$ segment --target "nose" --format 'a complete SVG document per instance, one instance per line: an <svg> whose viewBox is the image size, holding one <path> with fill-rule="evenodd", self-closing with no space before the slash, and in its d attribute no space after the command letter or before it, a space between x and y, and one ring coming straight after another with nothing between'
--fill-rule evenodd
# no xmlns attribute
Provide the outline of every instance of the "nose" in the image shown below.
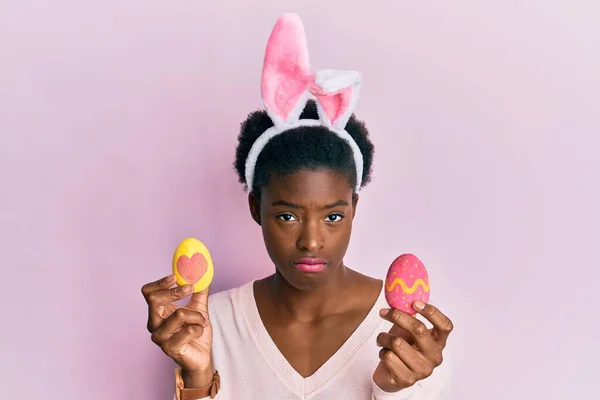
<svg viewBox="0 0 600 400"><path fill-rule="evenodd" d="M308 221L303 224L302 229L298 238L297 243L297 247L301 250L307 251L313 253L322 248L324 244L324 239L322 230L323 228L319 222L320 221Z"/></svg>

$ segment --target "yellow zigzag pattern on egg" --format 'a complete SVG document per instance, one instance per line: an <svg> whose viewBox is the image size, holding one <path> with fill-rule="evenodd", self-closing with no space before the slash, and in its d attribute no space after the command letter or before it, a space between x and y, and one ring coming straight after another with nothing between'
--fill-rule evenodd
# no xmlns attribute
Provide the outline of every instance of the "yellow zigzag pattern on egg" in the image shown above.
<svg viewBox="0 0 600 400"><path fill-rule="evenodd" d="M387 285L387 290L392 291L396 285L400 285L404 293L408 294L412 294L421 286L426 293L430 291L430 285L424 282L424 280L420 278L416 280L410 288L409 288L402 278L396 278L392 283Z"/></svg>

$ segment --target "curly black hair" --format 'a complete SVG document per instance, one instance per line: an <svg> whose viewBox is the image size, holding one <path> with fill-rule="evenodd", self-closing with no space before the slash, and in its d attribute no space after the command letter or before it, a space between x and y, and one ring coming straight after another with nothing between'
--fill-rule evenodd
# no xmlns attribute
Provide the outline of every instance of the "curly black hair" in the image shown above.
<svg viewBox="0 0 600 400"><path fill-rule="evenodd" d="M250 191L260 196L260 188L269 182L271 174L286 175L302 170L313 170L324 169L347 174L352 187L356 186L356 171L352 151L347 142L339 137L324 126L303 126L286 131L272 138L265 146L258 158L255 169L253 186ZM234 165L240 182L247 188L245 177L245 162L252 146L256 139L269 128L273 126L273 122L264 110L252 112L241 125ZM370 182L371 176L374 147L370 140L368 131L364 123L352 115L345 128L355 141L361 151L363 158L363 172L361 188ZM310 99L299 118L319 120L316 103Z"/></svg>

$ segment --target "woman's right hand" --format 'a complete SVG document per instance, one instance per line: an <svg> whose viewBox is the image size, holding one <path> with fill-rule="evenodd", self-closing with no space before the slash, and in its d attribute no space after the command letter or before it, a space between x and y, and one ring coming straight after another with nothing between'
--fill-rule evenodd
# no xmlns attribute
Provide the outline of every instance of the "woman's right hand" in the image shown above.
<svg viewBox="0 0 600 400"><path fill-rule="evenodd" d="M192 285L171 287L175 284L175 275L170 275L157 281L146 284L142 288L142 293L148 305L148 322L147 327L152 336L152 341L156 344L181 367L183 380L186 387L202 387L207 385L213 380L212 347L213 333L208 311L208 298L209 288L194 294ZM182 299L191 295L189 303L182 308L172 303Z"/></svg>

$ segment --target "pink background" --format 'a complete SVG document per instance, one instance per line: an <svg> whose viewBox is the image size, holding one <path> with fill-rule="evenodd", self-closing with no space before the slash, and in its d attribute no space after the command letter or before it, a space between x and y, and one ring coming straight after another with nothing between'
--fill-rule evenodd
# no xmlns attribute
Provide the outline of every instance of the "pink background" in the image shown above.
<svg viewBox="0 0 600 400"><path fill-rule="evenodd" d="M368 121L377 149L374 179L362 198L347 264L382 279L390 262L403 251L418 253L430 270L433 293L431 300L453 318L456 329L449 343L455 370L454 385L458 400L548 399L590 399L596 396L600 329L595 282L599 280L599 185L600 33L598 1L380 1L369 7L365 1L272 1L261 7L250 1L51 1L3 0L0 9L0 249L4 288L1 293L0 376L3 399L171 399L173 365L151 342L145 329L146 309L140 290L141 284L168 274L173 249L184 236L196 236L208 244L216 263L215 292L272 272L258 229L247 213L245 196L231 168L239 121L260 105L258 83L265 41L278 14L294 10L305 19L314 67L354 68L364 72L364 88L357 113Z"/></svg>

